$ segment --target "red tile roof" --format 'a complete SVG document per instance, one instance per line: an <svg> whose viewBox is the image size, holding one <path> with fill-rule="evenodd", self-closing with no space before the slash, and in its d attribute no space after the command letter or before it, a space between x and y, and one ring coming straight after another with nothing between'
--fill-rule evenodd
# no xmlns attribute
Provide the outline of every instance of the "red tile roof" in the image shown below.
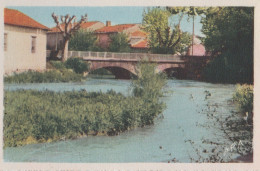
<svg viewBox="0 0 260 171"><path fill-rule="evenodd" d="M88 29L86 28L90 27L95 24L99 22L100 21L92 21L90 22L82 23L81 26L82 29ZM53 29L52 27L50 32L60 32L60 31L57 27L53 27ZM65 24L61 24L62 28L64 29Z"/></svg>
<svg viewBox="0 0 260 171"><path fill-rule="evenodd" d="M136 31L132 33L131 34L132 37L147 37L147 33L143 31L139 30Z"/></svg>
<svg viewBox="0 0 260 171"><path fill-rule="evenodd" d="M18 26L34 28L37 28L45 30L49 30L49 28L39 23L33 19L19 11L18 10L10 9L5 8L4 11L4 24L6 24Z"/></svg>
<svg viewBox="0 0 260 171"><path fill-rule="evenodd" d="M148 44L147 39L143 39L145 40L142 40L130 46L133 48L140 48L145 49L143 48L148 48Z"/></svg>
<svg viewBox="0 0 260 171"><path fill-rule="evenodd" d="M110 33L117 32L121 32L136 25L137 24L119 24L121 25L107 26L106 26L102 28L96 30L95 32L98 33Z"/></svg>

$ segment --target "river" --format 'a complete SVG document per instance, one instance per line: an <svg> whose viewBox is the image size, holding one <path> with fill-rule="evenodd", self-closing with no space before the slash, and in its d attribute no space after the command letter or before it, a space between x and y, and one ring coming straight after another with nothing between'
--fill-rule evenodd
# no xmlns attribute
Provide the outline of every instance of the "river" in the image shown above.
<svg viewBox="0 0 260 171"><path fill-rule="evenodd" d="M168 92L164 99L167 105L167 109L163 112L164 118L158 118L154 125L125 132L117 136L90 136L81 138L74 140L64 140L57 142L27 145L20 147L9 147L4 149L4 162L61 162L84 163L98 163L100 162L108 163L150 162L192 162L199 161L203 158L207 158L217 153L225 160L237 158L238 154L229 152L228 156L223 149L228 148L232 143L219 128L219 126L215 120L209 117L209 115L217 116L218 119L225 118L236 111L235 105L229 103L235 90L235 85L215 84L185 80L169 80L166 89ZM127 80L99 79L90 79L83 83L55 83L33 84L5 84L4 90L28 89L62 91L79 90L84 89L88 91L106 91L111 89L129 96L131 82ZM204 143L210 141L215 143ZM223 144L217 146L215 144Z"/></svg>

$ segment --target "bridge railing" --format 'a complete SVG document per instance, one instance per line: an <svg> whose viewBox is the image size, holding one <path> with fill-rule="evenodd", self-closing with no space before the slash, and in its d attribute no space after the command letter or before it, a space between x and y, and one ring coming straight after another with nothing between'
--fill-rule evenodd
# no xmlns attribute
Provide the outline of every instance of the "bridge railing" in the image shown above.
<svg viewBox="0 0 260 171"><path fill-rule="evenodd" d="M167 54L159 54L139 53L120 53L106 52L102 52L82 51L68 51L68 58L79 57L80 57L86 60L93 60L97 59L106 60L131 60L135 61L136 60L147 59L153 61L180 61L185 60L183 59L188 57L184 56L175 55ZM49 50L48 49L46 53L47 57L50 57L51 51ZM62 52L58 52L58 57L61 57ZM203 58L205 57L207 56L203 56Z"/></svg>

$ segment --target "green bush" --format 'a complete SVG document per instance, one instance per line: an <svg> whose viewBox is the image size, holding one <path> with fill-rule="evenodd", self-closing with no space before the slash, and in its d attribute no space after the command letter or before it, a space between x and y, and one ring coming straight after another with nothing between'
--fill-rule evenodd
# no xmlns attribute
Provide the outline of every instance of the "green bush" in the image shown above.
<svg viewBox="0 0 260 171"><path fill-rule="evenodd" d="M81 51L91 51L96 48L97 36L91 31L86 30L82 29L80 29L77 33L73 35L69 42L68 48L70 49L68 50Z"/></svg>
<svg viewBox="0 0 260 171"><path fill-rule="evenodd" d="M63 62L59 61L50 61L51 65L56 69L61 70L66 68L65 64Z"/></svg>
<svg viewBox="0 0 260 171"><path fill-rule="evenodd" d="M253 111L253 85L249 85L243 84L245 85L237 85L236 91L234 95L233 96L233 100L238 104L239 110L242 113L246 113L247 111L250 115Z"/></svg>
<svg viewBox="0 0 260 171"><path fill-rule="evenodd" d="M165 107L165 103L161 102L161 97L163 97L164 93L163 89L167 82L167 78L165 73L156 73L155 66L156 68L156 64L149 63L148 61L142 61L138 64L137 69L137 79L132 82L133 93L134 97L138 97L142 99L143 101L142 106L148 110L146 111L142 111L143 115L141 117L142 126L153 123L155 117L163 111Z"/></svg>
<svg viewBox="0 0 260 171"><path fill-rule="evenodd" d="M128 37L125 33L116 33L118 34L113 34L110 36L111 44L110 42L108 50L111 52L130 52L131 49L130 48Z"/></svg>
<svg viewBox="0 0 260 171"><path fill-rule="evenodd" d="M73 69L75 73L81 74L89 70L88 64L84 62L84 61L79 58L69 58L65 63L66 68L68 68Z"/></svg>

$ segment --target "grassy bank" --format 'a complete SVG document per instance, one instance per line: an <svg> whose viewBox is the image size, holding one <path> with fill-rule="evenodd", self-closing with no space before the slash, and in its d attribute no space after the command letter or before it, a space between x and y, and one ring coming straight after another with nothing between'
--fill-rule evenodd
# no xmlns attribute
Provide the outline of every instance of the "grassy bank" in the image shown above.
<svg viewBox="0 0 260 171"><path fill-rule="evenodd" d="M16 73L10 76L5 77L4 80L5 83L41 83L60 82L79 82L85 79L84 78L81 74L74 73L73 71L69 70L49 70L51 71L40 72L34 71L30 71L17 74Z"/></svg>
<svg viewBox="0 0 260 171"><path fill-rule="evenodd" d="M163 77L150 71L154 70L154 65L140 65L143 71L138 80L133 81L133 94L127 97L112 90L106 93L98 92L91 93L84 91L59 92L45 91L25 90L11 91L5 91L4 100L5 104L4 117L4 143L5 147L10 146L18 146L32 143L56 141L64 138L69 139L91 134L114 135L124 131L143 126L153 124L154 120L163 110L165 106L159 98L163 95L162 88L166 82Z"/></svg>
<svg viewBox="0 0 260 171"><path fill-rule="evenodd" d="M63 63L59 61L52 61L47 63L47 66L49 70L44 72L30 71L25 72L21 73L14 73L13 75L7 76L4 78L4 82L7 83L34 83L65 82L79 82L83 80L85 80L85 78L83 75L84 72L88 70L88 65L78 58L71 58L64 63Z"/></svg>

